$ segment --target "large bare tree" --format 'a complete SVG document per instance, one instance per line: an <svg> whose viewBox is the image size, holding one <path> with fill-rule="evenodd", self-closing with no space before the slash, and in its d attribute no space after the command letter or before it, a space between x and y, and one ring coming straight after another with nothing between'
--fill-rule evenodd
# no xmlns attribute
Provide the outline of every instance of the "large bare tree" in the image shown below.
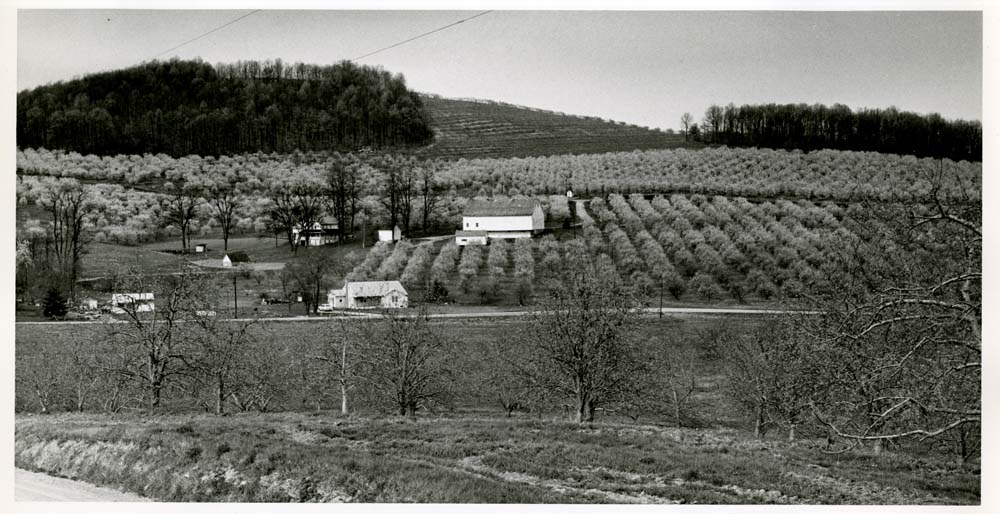
<svg viewBox="0 0 1000 514"><path fill-rule="evenodd" d="M80 269L80 262L91 240L87 219L96 207L96 203L80 183L73 179L47 180L44 188L38 199L38 203L49 215L49 243L52 249L50 256L54 261L54 267L68 283L70 298L75 297L76 282Z"/></svg>
<svg viewBox="0 0 1000 514"><path fill-rule="evenodd" d="M633 336L636 302L625 284L615 278L600 274L589 266L566 275L531 315L529 326L524 336L533 343L525 345L526 354L522 366L523 375L533 386L553 394L574 399L577 422L593 421L596 408L603 404L619 400L623 392L632 390L632 381L641 366L637 359L636 342Z"/></svg>
<svg viewBox="0 0 1000 514"><path fill-rule="evenodd" d="M933 439L981 425L982 308L981 303L982 256L981 205L976 185L954 183L958 178L944 165L922 177L930 186L928 195L919 202L863 205L852 210L847 221L860 237L842 247L843 266L848 270L832 292L820 298L821 316L803 317L801 325L817 364L811 370L812 378L823 385L811 404L814 415L833 435L854 445L873 441L878 449L890 443Z"/></svg>
<svg viewBox="0 0 1000 514"><path fill-rule="evenodd" d="M448 400L452 381L447 340L430 326L425 312L413 317L402 317L386 311L382 320L361 325L359 341L362 360L357 365L358 375L375 393L384 402L394 406L398 414L413 417L417 412Z"/></svg>
<svg viewBox="0 0 1000 514"><path fill-rule="evenodd" d="M210 311L212 303L202 278L184 269L175 273L152 277L134 273L127 274L115 289L137 293L153 293L155 297L154 310L143 310L141 301L123 302L121 320L106 323L103 340L110 347L108 351L122 358L106 361L110 367L105 370L134 382L144 392L147 408L158 409L168 387L193 376L200 335L188 321L199 319L199 311Z"/></svg>

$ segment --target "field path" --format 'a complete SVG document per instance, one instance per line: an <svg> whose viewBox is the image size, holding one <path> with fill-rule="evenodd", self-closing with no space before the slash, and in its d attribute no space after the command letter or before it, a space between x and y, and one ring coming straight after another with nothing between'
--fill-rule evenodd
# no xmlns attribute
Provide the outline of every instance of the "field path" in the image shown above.
<svg viewBox="0 0 1000 514"><path fill-rule="evenodd" d="M55 501L84 502L147 502L152 500L140 496L94 485L88 483L37 473L15 468L14 487L14 498L16 502L29 501L40 501L44 502Z"/></svg>

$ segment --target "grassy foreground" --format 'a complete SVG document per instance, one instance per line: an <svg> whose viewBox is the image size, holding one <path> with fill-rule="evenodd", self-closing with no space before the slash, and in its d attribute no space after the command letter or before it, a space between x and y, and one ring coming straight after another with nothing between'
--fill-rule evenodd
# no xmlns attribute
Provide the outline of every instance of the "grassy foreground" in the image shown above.
<svg viewBox="0 0 1000 514"><path fill-rule="evenodd" d="M135 416L80 415L20 416L15 420L15 466L88 481L162 500L179 501L233 501L575 503L677 503L974 504L980 501L979 471L945 462L893 453L822 455L820 442L805 440L794 443L756 440L732 429L679 429L645 425L598 423L583 426L552 419L467 416L458 418L422 418L415 422L394 418L341 418L328 415L278 414L214 417L205 415Z"/></svg>

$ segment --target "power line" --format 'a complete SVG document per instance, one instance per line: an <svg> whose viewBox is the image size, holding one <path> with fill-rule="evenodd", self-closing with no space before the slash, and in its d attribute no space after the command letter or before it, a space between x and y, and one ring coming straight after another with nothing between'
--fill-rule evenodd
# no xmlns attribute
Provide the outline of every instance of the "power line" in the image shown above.
<svg viewBox="0 0 1000 514"><path fill-rule="evenodd" d="M352 61L357 61L384 51L394 48L421 38L426 36L446 29L492 12L491 10L488 10L435 29L430 31L397 43L379 49L355 58L349 60Z"/></svg>
<svg viewBox="0 0 1000 514"><path fill-rule="evenodd" d="M226 23L200 35L162 52L152 57L153 60L160 56L168 53L179 48L204 37L215 32L231 25L260 11L260 9L254 10L249 13L243 15Z"/></svg>

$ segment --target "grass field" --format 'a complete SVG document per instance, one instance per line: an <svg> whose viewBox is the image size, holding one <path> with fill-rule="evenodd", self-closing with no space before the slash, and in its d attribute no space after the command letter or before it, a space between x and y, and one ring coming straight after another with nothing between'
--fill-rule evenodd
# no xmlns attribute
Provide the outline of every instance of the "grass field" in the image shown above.
<svg viewBox="0 0 1000 514"><path fill-rule="evenodd" d="M804 440L793 443L754 439L731 429L679 429L647 424L598 423L583 425L536 417L444 416L408 421L394 418L342 417L330 413L229 416L170 415L154 417L87 415L19 416L15 421L15 466L88 481L162 500L175 501L563 503L854 504L977 504L980 500L978 470L934 460L897 454L850 453L833 456L820 453L820 442Z"/></svg>

